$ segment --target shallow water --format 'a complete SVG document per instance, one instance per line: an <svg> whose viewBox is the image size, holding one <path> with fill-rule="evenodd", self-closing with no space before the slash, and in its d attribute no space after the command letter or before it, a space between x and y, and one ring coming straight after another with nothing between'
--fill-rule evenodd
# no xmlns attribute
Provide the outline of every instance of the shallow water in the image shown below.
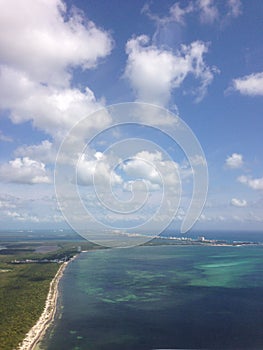
<svg viewBox="0 0 263 350"><path fill-rule="evenodd" d="M95 251L84 253L69 265L61 282L61 292L59 314L54 328L48 332L42 347L49 350L110 350L185 349L263 349L263 247L225 247L191 246L185 247L165 246Z"/></svg>

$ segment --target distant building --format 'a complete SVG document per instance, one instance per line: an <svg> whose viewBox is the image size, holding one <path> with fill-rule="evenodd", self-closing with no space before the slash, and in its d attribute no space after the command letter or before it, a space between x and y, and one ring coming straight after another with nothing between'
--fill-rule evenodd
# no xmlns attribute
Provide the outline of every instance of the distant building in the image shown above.
<svg viewBox="0 0 263 350"><path fill-rule="evenodd" d="M204 236L200 236L199 238L198 236L198 241L204 242L205 241L205 237Z"/></svg>

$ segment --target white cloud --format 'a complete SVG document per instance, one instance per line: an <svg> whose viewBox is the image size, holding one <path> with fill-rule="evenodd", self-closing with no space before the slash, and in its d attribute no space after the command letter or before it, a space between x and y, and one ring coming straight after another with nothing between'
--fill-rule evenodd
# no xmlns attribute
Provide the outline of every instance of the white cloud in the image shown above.
<svg viewBox="0 0 263 350"><path fill-rule="evenodd" d="M185 2L185 6L181 7L181 2L176 2L170 7L168 15L161 17L158 15L151 12L149 4L144 5L141 13L144 13L152 20L157 24L157 30L166 25L172 22L176 22L180 25L185 25L186 20L186 16L194 13L202 24L211 24L218 23L222 25L226 24L229 20L237 17L242 14L242 4L240 0L226 0L224 6L222 13L221 14L217 6L219 4L213 0L197 0L195 1L191 1Z"/></svg>
<svg viewBox="0 0 263 350"><path fill-rule="evenodd" d="M39 129L43 130L57 139L61 138L76 122L89 115L102 106L96 99L92 91L88 87L83 92L75 88L58 89L52 86L44 86L29 79L24 73L13 70L7 67L2 67L0 70L0 108L9 110L11 111L10 118L15 123L21 123L32 120L33 125ZM94 121L90 123L93 128L95 126ZM101 126L102 120L97 123Z"/></svg>
<svg viewBox="0 0 263 350"><path fill-rule="evenodd" d="M5 215L16 221L28 222L33 223L37 223L51 221L46 219L48 218L43 216L32 215L28 213L22 212L24 213L20 213L16 211L5 211Z"/></svg>
<svg viewBox="0 0 263 350"><path fill-rule="evenodd" d="M0 130L0 141L7 142L13 142L13 139L10 137L6 135Z"/></svg>
<svg viewBox="0 0 263 350"><path fill-rule="evenodd" d="M96 67L100 60L111 52L113 44L109 33L95 26L93 22L87 20L81 13L76 10L68 12L64 2L60 0L28 0L26 7L22 0L11 0L7 2L0 0L1 11L0 16L0 109L8 111L9 116L13 123L20 123L31 121L33 126L51 135L56 139L60 139L76 122L100 108L103 102L97 101L92 91L87 87L80 89L71 87L72 74L74 68L88 69Z"/></svg>
<svg viewBox="0 0 263 350"><path fill-rule="evenodd" d="M0 196L0 220L11 223L17 222L20 223L26 223L28 222L37 224L38 223L52 223L65 221L66 219L62 218L57 206L57 202L54 196L52 186L47 186L39 185L36 190L29 190L28 187L11 184L0 184L2 193ZM8 189L8 193L13 193L13 195L3 193Z"/></svg>
<svg viewBox="0 0 263 350"><path fill-rule="evenodd" d="M202 23L212 23L216 20L217 20L219 15L217 7L215 5L213 0L198 0L197 4L200 10L200 19Z"/></svg>
<svg viewBox="0 0 263 350"><path fill-rule="evenodd" d="M32 159L38 159L38 161L40 161L50 163L54 162L56 158L56 154L53 148L52 149L53 144L49 141L45 140L40 143L40 144L36 145L26 146L22 146L17 149L16 149L14 153L16 157L28 157Z"/></svg>
<svg viewBox="0 0 263 350"><path fill-rule="evenodd" d="M171 94L173 89L180 87L183 82L188 75L192 75L195 79L199 80L200 84L196 92L198 100L202 99L206 93L208 85L212 82L215 70L207 66L204 61L203 56L208 50L208 45L200 41L193 42L189 45L182 45L179 51L175 55L170 51L163 49L159 49L157 46L149 44L149 37L143 35L127 41L126 52L128 55L128 59L125 71L125 75L129 80L136 94L138 100L158 104L164 106L168 104Z"/></svg>
<svg viewBox="0 0 263 350"><path fill-rule="evenodd" d="M226 159L225 163L228 168L235 169L240 168L244 165L243 158L242 154L234 153Z"/></svg>
<svg viewBox="0 0 263 350"><path fill-rule="evenodd" d="M97 185L109 187L109 184L113 185L122 183L122 179L111 167L111 160L101 153L97 151L92 158L91 156L88 157L84 155L81 156L77 165L77 174L78 184L85 186L90 186L94 185L94 177Z"/></svg>
<svg viewBox="0 0 263 350"><path fill-rule="evenodd" d="M122 168L125 172L128 175L135 178L146 179L153 183L157 184L161 184L161 179L160 174L157 170L155 164L157 161L158 163L162 160L162 156L160 152L150 153L146 151L143 151L136 154L133 159L130 160L122 165Z"/></svg>
<svg viewBox="0 0 263 350"><path fill-rule="evenodd" d="M19 213L15 211L11 211L7 210L6 212L5 210L5 214L9 217L13 218L17 219L15 218L20 218L20 214Z"/></svg>
<svg viewBox="0 0 263 350"><path fill-rule="evenodd" d="M3 193L3 189L1 192L2 192L0 196L0 209L6 209L4 210L10 209L14 209L18 207L16 206L19 206L21 202L20 203L20 199L15 196L13 196L9 194Z"/></svg>
<svg viewBox="0 0 263 350"><path fill-rule="evenodd" d="M3 64L7 64L13 68L27 72L31 79L45 83L50 83L64 85L68 83L70 79L69 69L75 67L79 66L85 69L95 67L99 58L104 57L110 53L112 46L112 41L108 33L96 27L94 23L85 19L83 15L79 12L75 11L67 12L66 4L60 0L45 1L39 0L27 0L26 6L23 0L11 0L7 2L5 0L1 0L0 3L1 10L0 15L0 59Z"/></svg>
<svg viewBox="0 0 263 350"><path fill-rule="evenodd" d="M0 209L13 208L17 207L13 204L7 201L0 200Z"/></svg>
<svg viewBox="0 0 263 350"><path fill-rule="evenodd" d="M248 176L243 175L239 177L237 179L240 183L245 184L251 188L255 190L263 190L263 176L262 178L258 178L252 179L252 178Z"/></svg>
<svg viewBox="0 0 263 350"><path fill-rule="evenodd" d="M186 7L182 8L181 8L179 3L176 3L172 5L169 11L171 16L170 18L176 22L181 23L179 24L184 24L184 17L188 14L194 11L194 7L192 3L193 2L189 2Z"/></svg>
<svg viewBox="0 0 263 350"><path fill-rule="evenodd" d="M194 155L196 156L189 157L189 161L192 162L190 163L196 166L206 166L207 164L206 160L203 156L199 155Z"/></svg>
<svg viewBox="0 0 263 350"><path fill-rule="evenodd" d="M161 25L165 25L173 21L181 24L185 24L185 16L190 13L194 11L194 7L192 2L189 2L183 9L178 2L176 2L170 7L168 16L160 17L159 15L152 13L152 12L148 3L145 4L142 9L142 13L144 13L152 20L156 22L157 26Z"/></svg>
<svg viewBox="0 0 263 350"><path fill-rule="evenodd" d="M241 78L234 79L232 83L232 88L237 91L244 95L255 96L263 96L263 72L259 72L261 73L253 73L249 75L245 76Z"/></svg>
<svg viewBox="0 0 263 350"><path fill-rule="evenodd" d="M157 183L152 183L151 181L147 180L143 180L143 182L141 181L129 181L124 183L123 188L124 190L132 192L137 191L143 192L144 191L159 191L160 189L160 185Z"/></svg>
<svg viewBox="0 0 263 350"><path fill-rule="evenodd" d="M17 158L14 160L12 160L7 163L0 165L0 180L6 182L10 182L24 184L33 184L50 183L51 181L47 171L44 163L33 160L27 157Z"/></svg>
<svg viewBox="0 0 263 350"><path fill-rule="evenodd" d="M247 206L247 201L243 199L232 198L231 201L231 205L238 207L243 207Z"/></svg>
<svg viewBox="0 0 263 350"><path fill-rule="evenodd" d="M203 213L199 216L198 221L202 221L206 222L207 221L211 221L212 219L213 218L209 217Z"/></svg>
<svg viewBox="0 0 263 350"><path fill-rule="evenodd" d="M242 14L242 4L240 0L228 0L228 1L227 5L229 9L228 12L228 16L236 18Z"/></svg>
<svg viewBox="0 0 263 350"><path fill-rule="evenodd" d="M179 185L179 179L177 175L181 167L176 162L169 160L164 160L162 155L159 151L155 152L141 151L136 154L132 159L122 164L122 168L125 173L129 176L136 179L141 179L147 181L153 185L148 187L149 191L152 187L155 191L157 188L155 185L161 186L164 184L169 187L175 187Z"/></svg>

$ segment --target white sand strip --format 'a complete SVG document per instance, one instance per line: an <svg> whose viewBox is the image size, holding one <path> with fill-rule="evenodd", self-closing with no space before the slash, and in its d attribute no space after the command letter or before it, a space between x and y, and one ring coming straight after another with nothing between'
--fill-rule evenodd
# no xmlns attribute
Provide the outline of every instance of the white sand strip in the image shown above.
<svg viewBox="0 0 263 350"><path fill-rule="evenodd" d="M49 290L44 309L41 316L37 322L30 330L26 335L22 343L18 346L17 350L33 350L35 346L40 340L44 335L48 327L53 320L55 315L56 309L57 300L58 292L58 285L60 280L67 265L71 261L63 263L62 264L59 269L52 281L51 281Z"/></svg>

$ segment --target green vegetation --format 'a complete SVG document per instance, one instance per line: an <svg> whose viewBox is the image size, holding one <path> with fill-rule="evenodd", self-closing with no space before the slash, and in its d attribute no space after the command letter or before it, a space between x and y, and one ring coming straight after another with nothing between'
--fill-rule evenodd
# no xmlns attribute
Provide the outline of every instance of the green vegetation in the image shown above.
<svg viewBox="0 0 263 350"><path fill-rule="evenodd" d="M1 264L1 270L7 272L1 272L0 287L0 312L1 316L0 321L0 342L2 350L14 349L23 339L25 335L36 322L43 311L50 283L59 268L59 264L31 264L15 265Z"/></svg>
<svg viewBox="0 0 263 350"><path fill-rule="evenodd" d="M17 264L11 263L15 260L20 261L31 260L36 260L43 261L44 259L51 260L69 258L75 255L79 252L80 248L84 250L99 248L88 242L53 242L15 243L0 243L7 248L0 251L0 338L1 350L12 350L18 347L18 344L22 341L29 330L36 322L43 311L51 280L53 279L60 266L58 263L23 263Z"/></svg>

